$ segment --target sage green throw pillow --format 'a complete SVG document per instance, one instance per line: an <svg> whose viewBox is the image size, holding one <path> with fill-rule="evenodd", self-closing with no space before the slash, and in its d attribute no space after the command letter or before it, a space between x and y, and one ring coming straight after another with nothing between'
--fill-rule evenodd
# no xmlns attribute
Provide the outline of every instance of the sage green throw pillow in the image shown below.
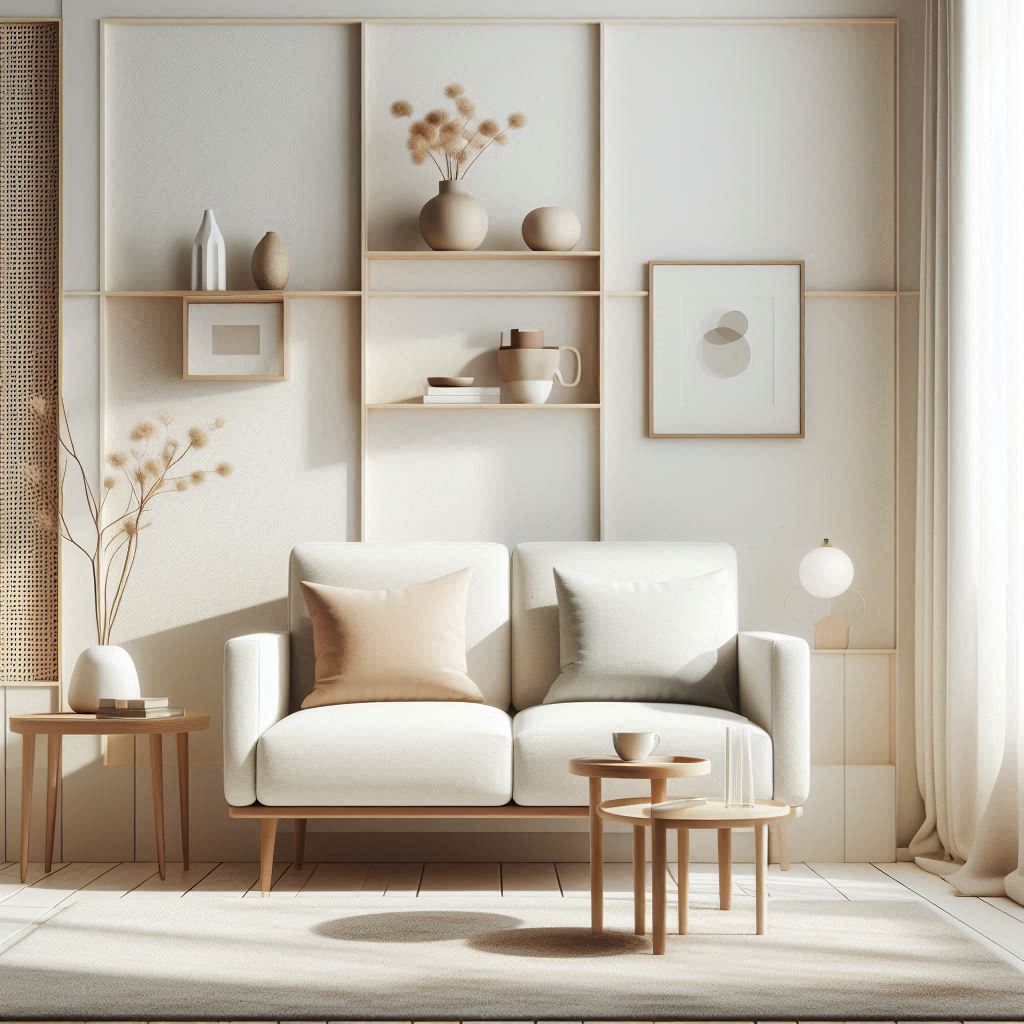
<svg viewBox="0 0 1024 1024"><path fill-rule="evenodd" d="M545 703L588 701L626 701L683 703L734 710L731 687L734 659L718 650L727 580L725 569L686 579L628 582L607 580L554 568L559 614L561 672L545 697Z"/></svg>

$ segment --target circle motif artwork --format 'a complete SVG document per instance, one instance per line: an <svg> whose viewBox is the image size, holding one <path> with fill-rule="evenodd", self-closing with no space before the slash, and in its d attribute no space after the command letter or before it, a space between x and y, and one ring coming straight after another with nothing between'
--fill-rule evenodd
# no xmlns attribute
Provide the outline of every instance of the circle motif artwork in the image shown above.
<svg viewBox="0 0 1024 1024"><path fill-rule="evenodd" d="M708 372L717 377L735 377L743 373L751 362L751 347L745 335L749 325L748 317L739 310L730 310L720 316L716 326L704 333L701 345L701 360Z"/></svg>

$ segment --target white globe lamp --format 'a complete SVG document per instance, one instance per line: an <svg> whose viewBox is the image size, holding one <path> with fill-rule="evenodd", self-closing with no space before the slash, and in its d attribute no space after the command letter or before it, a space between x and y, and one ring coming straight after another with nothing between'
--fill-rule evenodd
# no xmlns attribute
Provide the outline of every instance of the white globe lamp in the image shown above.
<svg viewBox="0 0 1024 1024"><path fill-rule="evenodd" d="M820 546L807 553L801 560L798 571L801 586L813 597L830 602L828 614L814 624L814 640L816 649L827 650L844 650L849 648L849 624L844 618L832 612L831 601L843 594L851 588L855 572L853 562L845 552L832 546L827 537Z"/></svg>
<svg viewBox="0 0 1024 1024"><path fill-rule="evenodd" d="M798 571L800 582L804 589L814 597L830 600L841 595L851 586L854 578L854 568L852 560L845 552L832 546L826 537L822 545L808 552L801 560Z"/></svg>

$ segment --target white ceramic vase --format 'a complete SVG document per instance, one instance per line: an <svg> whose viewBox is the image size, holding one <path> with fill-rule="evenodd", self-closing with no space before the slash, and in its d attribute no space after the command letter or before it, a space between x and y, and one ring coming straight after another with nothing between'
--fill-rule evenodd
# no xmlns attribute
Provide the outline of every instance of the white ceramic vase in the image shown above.
<svg viewBox="0 0 1024 1024"><path fill-rule="evenodd" d="M72 710L79 713L94 713L98 708L100 698L126 699L141 697L140 685L135 665L127 651L117 645L93 645L82 651L73 669L67 696L67 701Z"/></svg>
<svg viewBox="0 0 1024 1024"><path fill-rule="evenodd" d="M570 209L559 207L543 207L532 210L524 219L521 230L524 240L531 250L540 251L571 251L578 242L581 234L581 224L576 215Z"/></svg>
<svg viewBox="0 0 1024 1024"><path fill-rule="evenodd" d="M488 228L488 217L484 206L468 192L464 182L459 180L443 180L439 183L439 193L425 204L421 210L419 220L421 234L432 250L439 251L475 251L484 241Z"/></svg>
<svg viewBox="0 0 1024 1024"><path fill-rule="evenodd" d="M226 290L226 254L224 238L217 223L212 209L205 209L202 221L192 244L191 283L192 290L211 291Z"/></svg>

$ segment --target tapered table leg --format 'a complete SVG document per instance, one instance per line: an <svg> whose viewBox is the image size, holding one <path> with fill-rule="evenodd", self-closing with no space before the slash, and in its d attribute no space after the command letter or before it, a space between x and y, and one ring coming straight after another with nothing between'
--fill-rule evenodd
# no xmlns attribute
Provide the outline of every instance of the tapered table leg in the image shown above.
<svg viewBox="0 0 1024 1024"><path fill-rule="evenodd" d="M652 820L652 880L653 954L659 955L664 953L666 936L666 884L667 862L667 829L663 823Z"/></svg>
<svg viewBox="0 0 1024 1024"><path fill-rule="evenodd" d="M273 870L276 836L279 819L275 818L262 818L260 822L260 888L263 896L268 896L270 891L273 878Z"/></svg>
<svg viewBox="0 0 1024 1024"><path fill-rule="evenodd" d="M782 821L777 828L777 838L779 866L781 871L788 871L790 867L789 850L789 821Z"/></svg>
<svg viewBox="0 0 1024 1024"><path fill-rule="evenodd" d="M766 917L767 889L766 879L767 867L767 824L757 824L754 828L755 833L756 893L756 933L764 936L766 929Z"/></svg>
<svg viewBox="0 0 1024 1024"><path fill-rule="evenodd" d="M686 828L677 828L678 846L678 929L680 935L686 934L688 925L689 873L689 848L690 830Z"/></svg>
<svg viewBox="0 0 1024 1024"><path fill-rule="evenodd" d="M47 737L47 810L44 862L45 871L49 873L52 868L58 793L58 788L60 783L62 750L62 736L58 733L49 733Z"/></svg>
<svg viewBox="0 0 1024 1024"><path fill-rule="evenodd" d="M633 831L634 906L634 925L635 935L645 935L646 879L646 849L645 828L641 826L634 826Z"/></svg>
<svg viewBox="0 0 1024 1024"><path fill-rule="evenodd" d="M186 873L190 869L189 796L189 734L184 732L176 734L181 838L183 869Z"/></svg>
<svg viewBox="0 0 1024 1024"><path fill-rule="evenodd" d="M603 882L604 840L603 823L598 812L598 807L601 801L602 781L599 777L590 777L589 782L590 869L592 931L597 932L603 931Z"/></svg>
<svg viewBox="0 0 1024 1024"><path fill-rule="evenodd" d="M719 828L718 833L718 869L719 875L720 909L726 911L731 909L732 905L732 832L730 828Z"/></svg>
<svg viewBox="0 0 1024 1024"><path fill-rule="evenodd" d="M36 735L32 733L25 733L22 737L23 752L22 763L22 787L20 853L20 881L27 884L33 783Z"/></svg>
<svg viewBox="0 0 1024 1024"><path fill-rule="evenodd" d="M149 736L150 748L150 760L152 787L153 809L158 867L161 880L166 879L163 776L162 734L154 733Z"/></svg>

